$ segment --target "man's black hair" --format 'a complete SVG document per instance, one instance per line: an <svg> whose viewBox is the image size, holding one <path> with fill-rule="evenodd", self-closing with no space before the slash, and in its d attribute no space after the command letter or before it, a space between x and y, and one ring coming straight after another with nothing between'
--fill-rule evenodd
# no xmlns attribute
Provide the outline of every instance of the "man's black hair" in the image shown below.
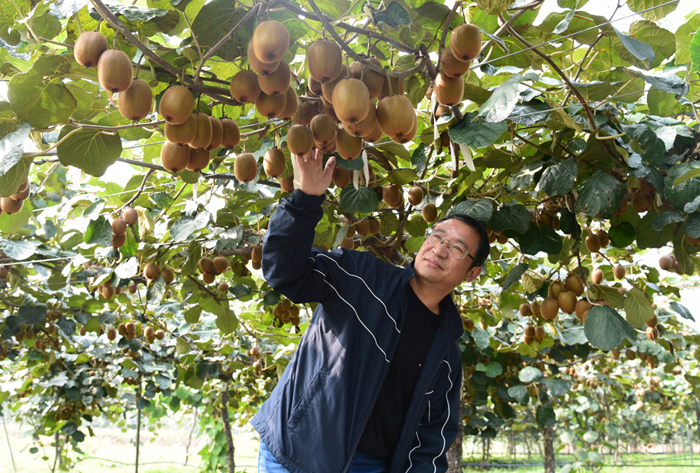
<svg viewBox="0 0 700 473"><path fill-rule="evenodd" d="M487 233L485 228L479 221L472 217L464 214L452 214L437 221L433 227L437 226L440 223L452 219L456 219L466 224L479 233L480 240L476 247L476 253L473 257L472 264L469 269L475 266L483 266L487 257L490 255L490 246Z"/></svg>

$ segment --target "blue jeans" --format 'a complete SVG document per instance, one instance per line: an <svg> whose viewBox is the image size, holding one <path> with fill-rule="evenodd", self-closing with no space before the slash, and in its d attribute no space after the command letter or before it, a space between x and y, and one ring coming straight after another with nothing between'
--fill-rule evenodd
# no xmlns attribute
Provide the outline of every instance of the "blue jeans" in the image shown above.
<svg viewBox="0 0 700 473"><path fill-rule="evenodd" d="M350 466L347 473L387 473L386 465L384 461L358 451L357 450L352 458ZM258 473L291 473L279 463L261 440L260 445L258 465Z"/></svg>

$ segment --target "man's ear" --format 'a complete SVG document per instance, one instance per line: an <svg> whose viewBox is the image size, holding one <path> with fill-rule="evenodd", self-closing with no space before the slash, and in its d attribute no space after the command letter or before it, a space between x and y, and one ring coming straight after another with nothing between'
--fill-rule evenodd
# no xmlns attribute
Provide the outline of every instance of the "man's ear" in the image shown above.
<svg viewBox="0 0 700 473"><path fill-rule="evenodd" d="M470 282L477 278L481 273L482 271L482 267L480 266L475 266L468 270L468 271L465 277L465 282Z"/></svg>

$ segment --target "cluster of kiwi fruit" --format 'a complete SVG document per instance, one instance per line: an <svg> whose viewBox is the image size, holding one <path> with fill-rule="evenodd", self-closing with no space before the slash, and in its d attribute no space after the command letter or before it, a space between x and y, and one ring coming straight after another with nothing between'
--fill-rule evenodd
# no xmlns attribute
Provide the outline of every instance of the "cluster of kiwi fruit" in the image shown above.
<svg viewBox="0 0 700 473"><path fill-rule="evenodd" d="M658 327L658 319L656 315L655 315L650 319L645 322L647 327L646 330L646 334L648 339L655 342L658 340L660 333Z"/></svg>
<svg viewBox="0 0 700 473"><path fill-rule="evenodd" d="M143 276L147 279L147 283L149 284L156 280L160 275L166 284L171 284L174 280L174 274L172 270L168 268L160 268L156 263L149 262L144 266L143 271ZM129 286L129 291L133 293L131 287L131 283Z"/></svg>
<svg viewBox="0 0 700 473"><path fill-rule="evenodd" d="M263 367L261 359L262 359L262 351L257 343L247 350L246 348L246 356L254 358L253 367L257 374L261 374Z"/></svg>
<svg viewBox="0 0 700 473"><path fill-rule="evenodd" d="M28 177L17 189L16 193L9 196L0 198L0 215L4 212L11 214L19 212L22 208L25 200L27 200L31 192L31 186Z"/></svg>
<svg viewBox="0 0 700 473"><path fill-rule="evenodd" d="M466 23L456 28L451 32L449 46L440 53L440 63L441 69L434 82L433 89L437 102L443 106L456 106L463 100L464 84L462 76L468 72L471 65L471 61L477 57L481 48L481 33L478 27Z"/></svg>
<svg viewBox="0 0 700 473"><path fill-rule="evenodd" d="M603 270L599 268L597 268L591 272L591 281L595 284L601 284L605 278ZM624 279L627 271L625 267L620 264L618 264L613 267L613 274L616 279Z"/></svg>
<svg viewBox="0 0 700 473"><path fill-rule="evenodd" d="M25 340L34 340L33 347L39 350L44 350L50 347L54 350L60 350L60 344L56 327L51 320L48 316L42 327L41 325L36 331L34 326L29 327L23 331L17 333L14 337L17 342L21 343Z"/></svg>
<svg viewBox="0 0 700 473"><path fill-rule="evenodd" d="M548 297L541 302L534 301L530 303L522 303L519 309L521 316L540 316L546 320L551 321L557 318L559 311L569 314L575 313L577 318L584 324L588 312L593 306L584 298L576 299L584 293L584 285L582 280L577 274L573 273L567 277L563 283L558 280L551 282L548 291Z"/></svg>
<svg viewBox="0 0 700 473"><path fill-rule="evenodd" d="M508 238L500 232L494 232L491 227L488 223L485 228L488 236L489 243L497 242L501 244L504 244L508 242Z"/></svg>
<svg viewBox="0 0 700 473"><path fill-rule="evenodd" d="M674 254L672 252L671 254L660 257L659 262L659 267L666 271L674 271L677 275L682 275L683 273L677 260Z"/></svg>
<svg viewBox="0 0 700 473"><path fill-rule="evenodd" d="M283 299L274 307L272 312L275 319L275 323L280 326L290 323L293 326L299 326L300 320L300 310L299 306L295 305L288 299Z"/></svg>
<svg viewBox="0 0 700 473"><path fill-rule="evenodd" d="M112 225L113 232L112 237L113 237L112 244L113 248L120 248L126 243L126 232L127 226L133 226L138 224L138 212L132 208L128 208L123 211L122 216L113 220Z"/></svg>
<svg viewBox="0 0 700 473"><path fill-rule="evenodd" d="M155 329L149 325L143 326L132 321L124 322L119 324L116 331L112 328L108 329L107 335L109 340L111 341L115 340L117 333L128 340L132 340L138 336L145 336L147 343L154 343L156 339L162 341L165 337L165 331L159 328Z"/></svg>
<svg viewBox="0 0 700 473"><path fill-rule="evenodd" d="M545 332L544 328L540 326L536 326L529 324L525 326L523 336L523 341L526 345L530 345L534 342L540 343L544 342Z"/></svg>
<svg viewBox="0 0 700 473"><path fill-rule="evenodd" d="M367 217L356 221L354 224L349 225L345 236L339 246L346 249L354 249L354 237L356 234L362 237L369 235L377 235L381 229L381 223L375 217Z"/></svg>
<svg viewBox="0 0 700 473"><path fill-rule="evenodd" d="M111 281L108 279L96 287L97 291L100 295L106 299L111 299L117 295L122 294L125 288L121 287L116 287L112 286Z"/></svg>
<svg viewBox="0 0 700 473"><path fill-rule="evenodd" d="M215 280L216 276L225 273L229 268L229 262L224 256L217 256L213 258L208 257L204 257L199 260L199 267L202 278L205 284L212 284ZM220 285L219 290L225 292L229 291L227 283L225 287Z"/></svg>

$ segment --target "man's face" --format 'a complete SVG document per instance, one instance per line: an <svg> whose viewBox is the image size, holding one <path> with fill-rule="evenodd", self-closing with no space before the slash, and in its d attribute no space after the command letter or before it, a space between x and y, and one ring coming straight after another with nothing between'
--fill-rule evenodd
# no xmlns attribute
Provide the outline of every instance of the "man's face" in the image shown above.
<svg viewBox="0 0 700 473"><path fill-rule="evenodd" d="M473 262L472 258L468 256L462 259L457 259L449 254L447 246L448 242L444 241L440 244L434 244L431 238L427 238L416 256L414 265L416 277L428 283L436 285L448 292L463 282L469 282L475 279L481 272L481 267L476 266L469 269ZM458 243L467 248L469 255L475 256L477 245L480 239L478 232L465 223L454 218L440 223L434 228L433 233L448 240L452 243Z"/></svg>

